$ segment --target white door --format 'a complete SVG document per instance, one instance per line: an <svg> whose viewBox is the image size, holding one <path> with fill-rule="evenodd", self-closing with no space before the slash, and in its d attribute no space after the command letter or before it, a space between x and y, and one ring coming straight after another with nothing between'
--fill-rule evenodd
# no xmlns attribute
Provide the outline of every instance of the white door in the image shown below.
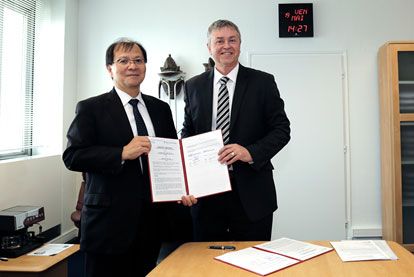
<svg viewBox="0 0 414 277"><path fill-rule="evenodd" d="M273 74L285 104L286 112L291 122L291 141L272 161L275 168L274 173L279 207L274 216L272 239L286 237L302 240L335 240L346 239L347 189L347 171L346 167L348 156L344 150L347 143L347 117L345 79L344 69L345 57L343 53L331 53L281 54L250 54L250 63L253 68L259 69Z"/></svg>

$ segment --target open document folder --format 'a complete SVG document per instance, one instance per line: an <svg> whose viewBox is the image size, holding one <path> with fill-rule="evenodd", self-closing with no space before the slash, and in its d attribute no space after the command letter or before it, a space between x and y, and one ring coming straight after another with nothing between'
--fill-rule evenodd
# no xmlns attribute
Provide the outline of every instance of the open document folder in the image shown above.
<svg viewBox="0 0 414 277"><path fill-rule="evenodd" d="M345 262L354 261L381 260L397 260L398 258L389 246L386 241L382 240L344 240L346 241L330 242L335 249L341 260Z"/></svg>
<svg viewBox="0 0 414 277"><path fill-rule="evenodd" d="M193 195L197 198L229 191L231 190L230 178L227 165L221 164L218 160L218 152L223 146L223 140L221 130L213 131L181 139L171 139L155 137L149 137L151 144L151 150L148 155L149 168L151 189L153 202L159 202L176 201L181 200L182 195Z"/></svg>
<svg viewBox="0 0 414 277"><path fill-rule="evenodd" d="M257 245L237 251L233 251L217 257L215 259L234 266L241 268L259 275L265 276L288 267L305 261L312 258L333 250L332 248L317 245L287 238L281 238L269 242Z"/></svg>

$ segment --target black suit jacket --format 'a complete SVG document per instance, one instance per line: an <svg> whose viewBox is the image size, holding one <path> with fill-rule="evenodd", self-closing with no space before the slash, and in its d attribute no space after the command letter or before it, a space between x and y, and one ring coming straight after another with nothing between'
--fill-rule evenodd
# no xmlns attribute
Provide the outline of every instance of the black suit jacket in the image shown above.
<svg viewBox="0 0 414 277"><path fill-rule="evenodd" d="M236 143L245 147L253 158L254 164L245 163L240 161L233 164L233 173L237 183L239 196L246 213L250 220L255 221L268 215L277 209L276 192L272 173L273 167L270 160L290 141L290 123L284 111L284 103L281 98L276 84L273 75L240 65L237 77L232 106L231 115L229 144ZM188 80L185 85L185 116L182 137L186 137L211 130L212 118L213 82L214 70L210 70ZM194 209L196 216L204 212L201 207Z"/></svg>
<svg viewBox="0 0 414 277"><path fill-rule="evenodd" d="M136 239L136 235L138 232L141 207L144 197L145 187L150 185L142 176L139 160L127 160L122 164L121 156L123 147L133 139L133 133L122 103L114 89L107 93L78 102L76 110L76 115L67 133L68 142L67 147L63 154L63 160L68 169L76 171L86 172L86 186L84 203L81 219L81 250L103 254L114 254L125 253ZM153 97L142 94L143 98L155 130L156 136L168 138L177 138L170 108L167 104Z"/></svg>

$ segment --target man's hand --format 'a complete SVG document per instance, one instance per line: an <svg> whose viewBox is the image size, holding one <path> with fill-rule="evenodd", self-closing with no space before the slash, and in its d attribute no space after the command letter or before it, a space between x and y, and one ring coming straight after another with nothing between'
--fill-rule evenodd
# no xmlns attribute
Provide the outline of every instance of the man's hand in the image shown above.
<svg viewBox="0 0 414 277"><path fill-rule="evenodd" d="M151 149L151 143L147 136L135 136L128 144L123 147L122 156L122 160L133 160L142 155L143 154L147 154Z"/></svg>
<svg viewBox="0 0 414 277"><path fill-rule="evenodd" d="M192 195L188 195L190 196L182 196L182 200L177 202L179 203L177 204L181 204L181 203L185 206L191 206L197 204L197 199Z"/></svg>
<svg viewBox="0 0 414 277"><path fill-rule="evenodd" d="M229 144L222 147L218 153L219 157L218 161L223 164L224 162L228 165L230 165L239 160L245 162L252 162L253 160L250 154L246 148L237 144Z"/></svg>

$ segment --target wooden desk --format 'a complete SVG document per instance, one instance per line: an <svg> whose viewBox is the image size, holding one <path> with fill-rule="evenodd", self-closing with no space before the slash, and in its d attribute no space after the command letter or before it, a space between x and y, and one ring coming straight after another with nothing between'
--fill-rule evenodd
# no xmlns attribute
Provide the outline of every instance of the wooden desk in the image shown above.
<svg viewBox="0 0 414 277"><path fill-rule="evenodd" d="M7 277L11 276L16 277L55 277L57 276L62 277L66 277L68 273L68 267L67 258L79 250L79 246L80 245L76 244L54 256L32 256L24 255L17 258L9 258L9 260L5 262L0 260L0 277Z"/></svg>
<svg viewBox="0 0 414 277"><path fill-rule="evenodd" d="M274 273L267 276L288 276L292 277L303 276L327 277L350 276L396 276L400 277L405 276L414 276L414 255L398 244L394 242L387 242L398 257L398 261L374 261L342 262L336 252L332 251L322 255ZM213 259L213 258L229 251L230 250L216 250L208 249L207 246L212 245L234 245L238 250L261 243L262 242L195 242L183 244L157 266L147 277L153 277L180 276L178 277L193 276L260 276L249 272ZM323 246L332 247L328 241L311 241L309 242Z"/></svg>

